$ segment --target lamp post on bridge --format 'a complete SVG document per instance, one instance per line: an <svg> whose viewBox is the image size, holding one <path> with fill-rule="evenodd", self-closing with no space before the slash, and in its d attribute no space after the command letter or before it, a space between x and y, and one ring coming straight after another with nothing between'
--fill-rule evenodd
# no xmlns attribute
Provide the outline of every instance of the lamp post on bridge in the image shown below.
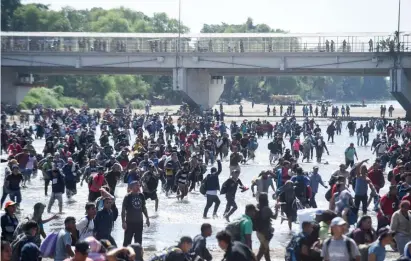
<svg viewBox="0 0 411 261"><path fill-rule="evenodd" d="M179 55L181 39L181 0L178 0L178 35L176 49L176 59L175 64L176 76L175 74L176 80L175 78L176 86L177 91L179 88L179 81L178 83L179 75Z"/></svg>
<svg viewBox="0 0 411 261"><path fill-rule="evenodd" d="M397 28L397 44L398 46L397 45L398 50L396 51L400 51L400 26L401 10L401 0L398 0L398 19L397 23L398 21Z"/></svg>

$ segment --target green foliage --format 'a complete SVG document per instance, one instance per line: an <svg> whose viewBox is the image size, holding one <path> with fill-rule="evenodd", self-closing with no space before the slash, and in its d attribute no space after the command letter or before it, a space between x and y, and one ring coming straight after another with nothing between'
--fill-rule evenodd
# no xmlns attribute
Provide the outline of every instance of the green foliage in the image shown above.
<svg viewBox="0 0 411 261"><path fill-rule="evenodd" d="M32 88L28 93L23 100L20 105L22 109L28 109L32 108L35 104L42 104L47 107L49 106L53 108L60 108L66 105L71 105L77 108L84 104L81 100L75 99L77 98L62 97L60 92L62 91L63 86L57 86L51 89L43 87L39 88Z"/></svg>
<svg viewBox="0 0 411 261"><path fill-rule="evenodd" d="M145 107L146 101L140 100L133 100L132 102L131 100L131 104L130 102L132 108L135 109L144 109Z"/></svg>
<svg viewBox="0 0 411 261"><path fill-rule="evenodd" d="M119 106L120 105L124 105L125 103L120 93L116 91L111 91L105 96L104 101L106 106L110 106L111 108L115 108Z"/></svg>

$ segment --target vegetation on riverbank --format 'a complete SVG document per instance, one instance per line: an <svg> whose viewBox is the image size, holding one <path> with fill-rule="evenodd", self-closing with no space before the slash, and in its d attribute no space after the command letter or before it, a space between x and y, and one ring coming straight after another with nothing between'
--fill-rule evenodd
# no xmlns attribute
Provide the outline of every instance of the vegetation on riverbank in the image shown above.
<svg viewBox="0 0 411 261"><path fill-rule="evenodd" d="M58 11L50 10L47 6L40 4L21 4L20 0L12 0L2 3L2 31L16 31L109 32L173 33L178 32L178 20L169 17L164 13L156 13L152 16L148 16L143 13L125 8L119 8L107 10L100 8L93 8L89 10L76 10L70 7L65 7ZM291 76L237 77L226 77L226 86L221 98L229 103L234 103L244 98L260 103L271 103L271 95L299 95L304 99L331 99L341 101L354 101L382 99L390 97L387 81L382 77L309 76ZM63 96L82 100L92 107L103 107L108 104L114 107L127 101L132 101L139 106L149 99L155 105L180 104L184 96L172 90L172 76L107 75L52 75L47 77L47 84L50 89L56 86L63 86L64 91ZM202 33L285 33L280 29L274 29L265 24L255 24L250 17L244 24L203 24ZM189 27L181 25L182 33L189 32ZM56 105L51 102L45 105Z"/></svg>

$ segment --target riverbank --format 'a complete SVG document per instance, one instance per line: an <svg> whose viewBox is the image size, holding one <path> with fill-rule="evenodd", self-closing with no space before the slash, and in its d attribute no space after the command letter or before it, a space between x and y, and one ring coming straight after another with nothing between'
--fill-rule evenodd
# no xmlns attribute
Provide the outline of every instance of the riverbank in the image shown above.
<svg viewBox="0 0 411 261"><path fill-rule="evenodd" d="M276 120L282 118L279 114L280 110L280 106L276 105L277 106L270 106L271 112L269 116L267 116L266 109L268 105L260 104L256 104L252 108L251 103L243 102L243 116L239 116L239 105L224 105L223 109L226 115L227 121L241 121L245 119L252 120L256 120L259 118L264 118ZM351 117L340 118L344 120L365 121L374 118L380 118L380 108L376 103L367 107L352 107L350 113ZM162 114L167 113L171 115L177 113L180 107L179 105L170 105L168 106L153 106L149 109L151 114L158 113ZM392 117L388 117L388 111L386 114L386 119L396 119L405 117L406 112L401 106L394 106L394 109ZM303 118L302 107L296 107L296 111L295 116L298 118ZM145 114L145 109L134 109L132 113L141 114ZM277 111L277 116L272 116L272 109L275 107ZM103 107L98 109L91 109L91 111L99 110L102 114L105 110ZM216 105L212 108L219 110L220 106ZM23 110L24 113L31 113L31 111ZM322 118L316 117L317 120ZM340 107L340 104L335 104ZM284 106L284 111L287 109Z"/></svg>

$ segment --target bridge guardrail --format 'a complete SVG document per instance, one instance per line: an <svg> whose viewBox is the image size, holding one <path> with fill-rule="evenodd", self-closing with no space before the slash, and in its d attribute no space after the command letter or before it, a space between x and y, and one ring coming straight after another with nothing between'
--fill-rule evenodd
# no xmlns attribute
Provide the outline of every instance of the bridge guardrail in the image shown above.
<svg viewBox="0 0 411 261"><path fill-rule="evenodd" d="M230 38L228 33L225 37L218 37L199 37L189 38L185 37L181 38L165 37L150 38L116 37L62 37L54 36L43 37L35 36L31 37L25 36L1 36L1 49L3 53L12 52L78 52L83 53L96 52L119 53L154 53L158 52L165 53L175 53L179 44L179 53L197 52L220 53L256 53L279 52L387 52L392 51L411 52L411 39L410 34L405 34L401 36L399 45L392 35L386 35L367 37L350 36L342 37L328 36L270 37L240 37Z"/></svg>

